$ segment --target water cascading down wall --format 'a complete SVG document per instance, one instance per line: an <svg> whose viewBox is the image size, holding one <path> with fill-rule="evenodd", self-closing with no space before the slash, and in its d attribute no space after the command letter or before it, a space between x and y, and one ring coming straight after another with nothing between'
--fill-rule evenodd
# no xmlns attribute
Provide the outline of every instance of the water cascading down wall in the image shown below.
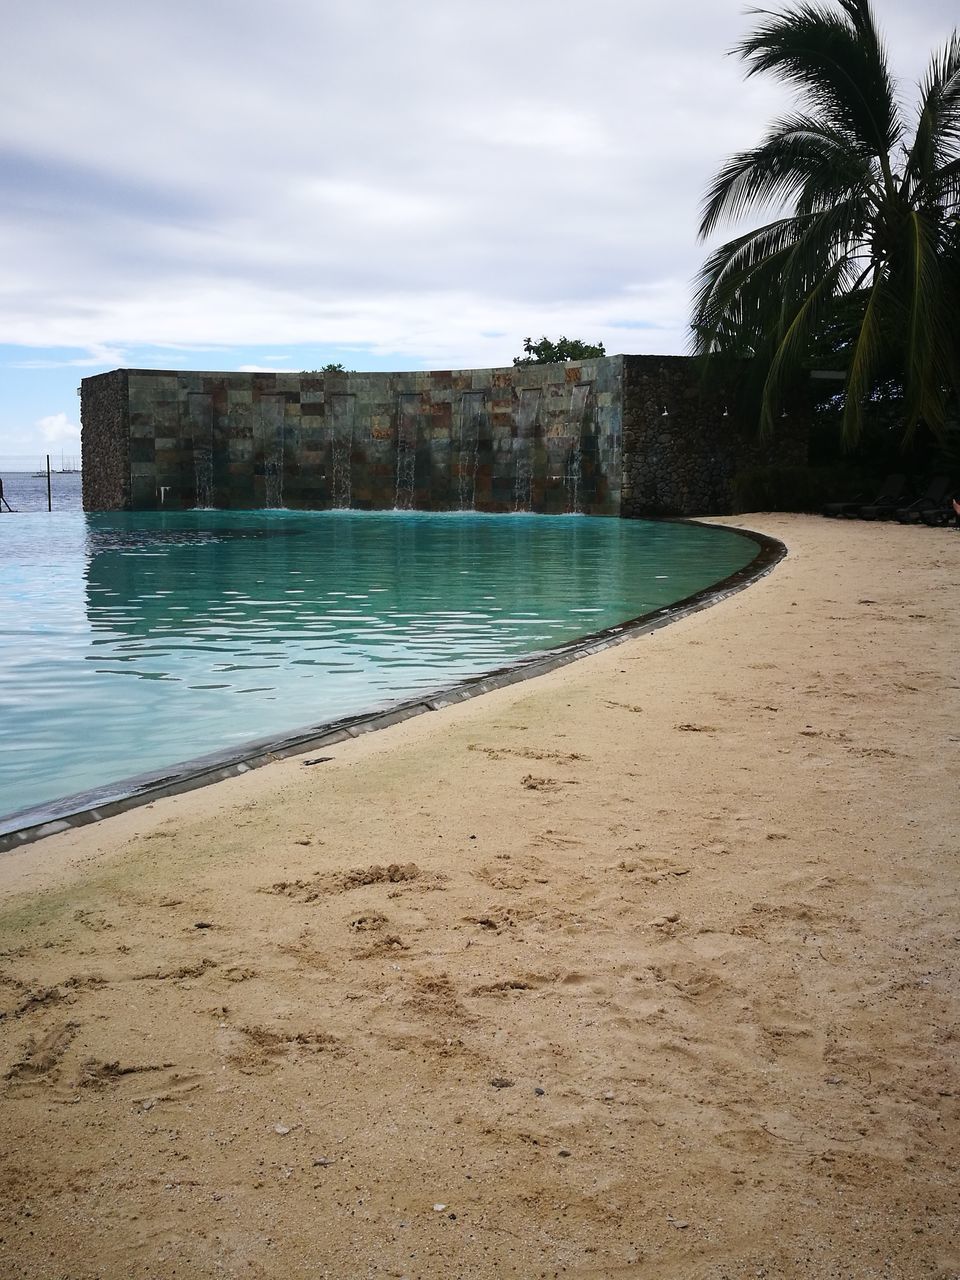
<svg viewBox="0 0 960 1280"><path fill-rule="evenodd" d="M122 369L83 380L81 391L84 508L89 511L214 508L328 508L570 512L598 515L686 514L730 509L730 478L745 461L760 461L757 444L731 421L720 396L704 400L689 361L681 357L618 356L574 363L462 371L391 373L219 373ZM772 442L760 451L783 460L783 443Z"/></svg>

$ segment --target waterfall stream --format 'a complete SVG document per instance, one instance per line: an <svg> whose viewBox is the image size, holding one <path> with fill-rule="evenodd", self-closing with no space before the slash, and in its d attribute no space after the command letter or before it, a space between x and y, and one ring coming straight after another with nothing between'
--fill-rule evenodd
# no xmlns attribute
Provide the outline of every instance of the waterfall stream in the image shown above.
<svg viewBox="0 0 960 1280"><path fill-rule="evenodd" d="M570 421L573 443L569 453L565 479L567 494L567 511L572 512L579 512L581 508L581 495L583 472L583 443L584 431L589 425L588 411L592 388L592 383L574 383L571 388Z"/></svg>
<svg viewBox="0 0 960 1280"><path fill-rule="evenodd" d="M283 475L285 398L281 395L265 395L259 401L260 410L256 438L263 460L264 492L264 507L270 509L283 508Z"/></svg>
<svg viewBox="0 0 960 1280"><path fill-rule="evenodd" d="M195 506L199 508L210 508L214 506L213 497L213 418L212 397L206 393L190 393L187 398L187 419L193 442L192 447L195 482Z"/></svg>
<svg viewBox="0 0 960 1280"><path fill-rule="evenodd" d="M479 437L485 402L484 392L466 392L461 396L460 410L458 493L460 510L472 510L475 506L476 476L478 463Z"/></svg>
<svg viewBox="0 0 960 1280"><path fill-rule="evenodd" d="M531 496L533 472L533 459L536 428L541 396L541 388L522 388L519 393L519 400L517 409L516 436L514 443L516 462L514 489L514 511L529 511L531 507Z"/></svg>
<svg viewBox="0 0 960 1280"><path fill-rule="evenodd" d="M352 499L352 458L355 412L355 396L348 394L335 394L330 399L331 435L331 501L335 508L350 508Z"/></svg>
<svg viewBox="0 0 960 1280"><path fill-rule="evenodd" d="M399 398L397 420L397 454L395 504L396 509L412 509L414 505L414 487L417 439L420 410L420 395L416 393L400 393Z"/></svg>

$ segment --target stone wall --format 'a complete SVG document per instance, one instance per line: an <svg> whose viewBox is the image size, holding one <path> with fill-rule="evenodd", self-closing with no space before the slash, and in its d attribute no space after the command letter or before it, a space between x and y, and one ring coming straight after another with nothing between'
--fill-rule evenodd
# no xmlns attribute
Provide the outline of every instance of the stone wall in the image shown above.
<svg viewBox="0 0 960 1280"><path fill-rule="evenodd" d="M656 356L624 356L622 392L623 472L621 515L631 517L730 513L734 510L733 481L738 472L762 465L803 466L807 461L808 417L795 406L774 439L759 441L754 427L738 420L733 394L705 389L693 361L686 357Z"/></svg>
<svg viewBox="0 0 960 1280"><path fill-rule="evenodd" d="M198 373L144 370L119 371L103 379L125 379L130 475L120 484L112 464L85 498L85 509L227 507L474 509L495 512L520 510L617 514L620 500L620 363L619 359L505 369L386 374ZM115 416L102 416L101 379L85 379L82 390L85 471L96 473L114 448Z"/></svg>
<svg viewBox="0 0 960 1280"><path fill-rule="evenodd" d="M85 510L128 509L131 505L131 472L127 377L125 369L111 372L82 380L81 409L81 446L83 458L91 464L82 468L83 505Z"/></svg>
<svg viewBox="0 0 960 1280"><path fill-rule="evenodd" d="M683 357L616 356L597 360L496 369L394 373L231 373L124 370L82 380L84 504L86 510L212 507L248 509L276 507L564 512L633 516L720 513L732 510L732 479L738 470L768 462L786 465L805 461L807 432L792 420L783 439L760 444L726 405L722 394L705 395L692 361Z"/></svg>

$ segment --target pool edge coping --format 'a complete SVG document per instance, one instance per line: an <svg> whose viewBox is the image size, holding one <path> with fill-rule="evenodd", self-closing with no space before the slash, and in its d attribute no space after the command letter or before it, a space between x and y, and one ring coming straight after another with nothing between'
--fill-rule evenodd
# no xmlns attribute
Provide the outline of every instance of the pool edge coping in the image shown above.
<svg viewBox="0 0 960 1280"><path fill-rule="evenodd" d="M557 646L542 650L489 672L416 697L284 735L247 742L242 747L202 755L161 770L154 770L9 815L8 820L24 820L24 825L0 832L0 856L50 836L83 827L163 798L181 794L238 776L279 760L302 755L411 719L556 670L577 660L654 631L717 604L767 576L785 557L789 550L779 539L742 527L722 525L758 545L758 552L743 568L705 588L667 606ZM679 519L661 521L715 527L707 520Z"/></svg>

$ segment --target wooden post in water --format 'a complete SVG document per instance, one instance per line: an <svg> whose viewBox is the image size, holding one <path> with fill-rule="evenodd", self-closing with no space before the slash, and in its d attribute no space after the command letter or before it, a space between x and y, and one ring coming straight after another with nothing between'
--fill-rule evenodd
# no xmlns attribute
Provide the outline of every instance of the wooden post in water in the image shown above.
<svg viewBox="0 0 960 1280"><path fill-rule="evenodd" d="M48 508L48 512L52 511L51 473L50 462L50 456L46 454L46 470L47 486Z"/></svg>

